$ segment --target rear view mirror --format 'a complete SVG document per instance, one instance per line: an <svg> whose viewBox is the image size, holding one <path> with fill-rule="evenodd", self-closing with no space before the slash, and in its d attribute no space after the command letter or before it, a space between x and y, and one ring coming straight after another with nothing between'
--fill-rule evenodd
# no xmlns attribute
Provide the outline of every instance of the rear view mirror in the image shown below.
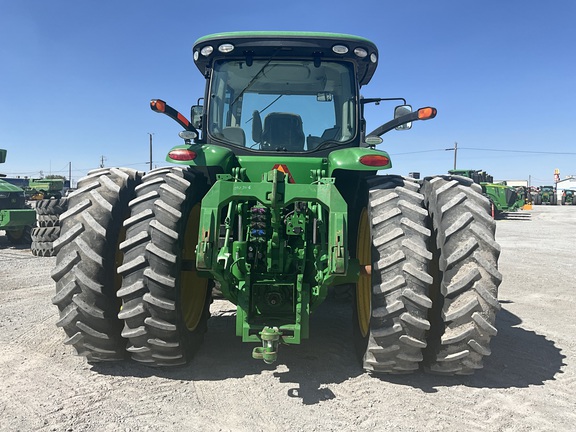
<svg viewBox="0 0 576 432"><path fill-rule="evenodd" d="M201 129L202 127L202 119L204 112L203 106L201 105L195 105L191 107L191 122L195 129Z"/></svg>
<svg viewBox="0 0 576 432"><path fill-rule="evenodd" d="M411 105L400 105L395 107L394 113L394 117L395 119L411 113L412 109ZM411 128L412 126L412 122L410 122L400 125L395 128L397 130L407 130Z"/></svg>
<svg viewBox="0 0 576 432"><path fill-rule="evenodd" d="M317 101L322 102L330 102L333 100L333 96L332 93L328 92L318 92L316 97Z"/></svg>

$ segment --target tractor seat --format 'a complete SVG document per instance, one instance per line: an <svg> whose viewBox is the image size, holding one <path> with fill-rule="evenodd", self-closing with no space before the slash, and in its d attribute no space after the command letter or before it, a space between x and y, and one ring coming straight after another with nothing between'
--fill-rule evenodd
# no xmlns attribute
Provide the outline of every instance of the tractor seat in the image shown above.
<svg viewBox="0 0 576 432"><path fill-rule="evenodd" d="M264 124L262 134L262 149L269 150L304 151L305 134L304 136L302 120L298 114L276 112L268 114L264 120Z"/></svg>

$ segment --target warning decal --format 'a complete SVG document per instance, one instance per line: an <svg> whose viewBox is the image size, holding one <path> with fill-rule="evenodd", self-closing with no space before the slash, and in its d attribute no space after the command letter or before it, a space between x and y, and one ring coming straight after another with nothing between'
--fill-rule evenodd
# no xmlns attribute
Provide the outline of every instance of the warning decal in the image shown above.
<svg viewBox="0 0 576 432"><path fill-rule="evenodd" d="M287 175L289 180L289 183L295 183L294 179L292 175L287 166L288 165L282 164L278 164L274 165L273 169L276 169L281 172Z"/></svg>

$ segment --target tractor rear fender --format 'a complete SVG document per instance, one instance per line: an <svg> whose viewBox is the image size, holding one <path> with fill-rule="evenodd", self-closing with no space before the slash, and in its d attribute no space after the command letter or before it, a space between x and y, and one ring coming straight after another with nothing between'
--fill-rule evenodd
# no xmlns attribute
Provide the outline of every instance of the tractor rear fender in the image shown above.
<svg viewBox="0 0 576 432"><path fill-rule="evenodd" d="M325 177L332 177L335 170L363 171L374 171L390 169L392 165L389 154L380 150L365 148L344 148L330 153L327 158L327 167L320 158L283 157L282 162L298 162L295 166L304 165L304 171L308 170L304 176L300 175L294 177L307 177L295 182L309 181L309 170L313 168L328 168ZM224 147L207 144L186 144L173 147L166 157L166 161L178 165L186 165L196 167L220 167L222 171L229 174L234 167L246 165L250 172L250 161L259 163L257 167L258 176L261 176L262 170L261 164L267 165L263 162L269 162L270 168L276 168L278 157L266 158L262 156L257 158L245 157L240 162L232 151Z"/></svg>
<svg viewBox="0 0 576 432"><path fill-rule="evenodd" d="M390 156L386 152L378 150L365 148L344 148L346 149L336 150L329 154L328 159L328 177L333 177L334 170L367 171L375 171L389 169L392 167Z"/></svg>

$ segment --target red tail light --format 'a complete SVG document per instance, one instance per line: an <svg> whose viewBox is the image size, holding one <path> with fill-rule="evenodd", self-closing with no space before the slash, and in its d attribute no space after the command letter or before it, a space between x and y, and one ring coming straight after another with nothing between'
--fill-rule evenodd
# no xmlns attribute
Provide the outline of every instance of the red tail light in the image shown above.
<svg viewBox="0 0 576 432"><path fill-rule="evenodd" d="M390 163L390 159L387 157L383 155L365 155L361 157L360 156L359 162L364 165L377 167L384 166L388 165Z"/></svg>
<svg viewBox="0 0 576 432"><path fill-rule="evenodd" d="M174 160L183 161L188 161L193 160L197 157L197 153L191 150L187 149L176 149L169 152L168 157Z"/></svg>

